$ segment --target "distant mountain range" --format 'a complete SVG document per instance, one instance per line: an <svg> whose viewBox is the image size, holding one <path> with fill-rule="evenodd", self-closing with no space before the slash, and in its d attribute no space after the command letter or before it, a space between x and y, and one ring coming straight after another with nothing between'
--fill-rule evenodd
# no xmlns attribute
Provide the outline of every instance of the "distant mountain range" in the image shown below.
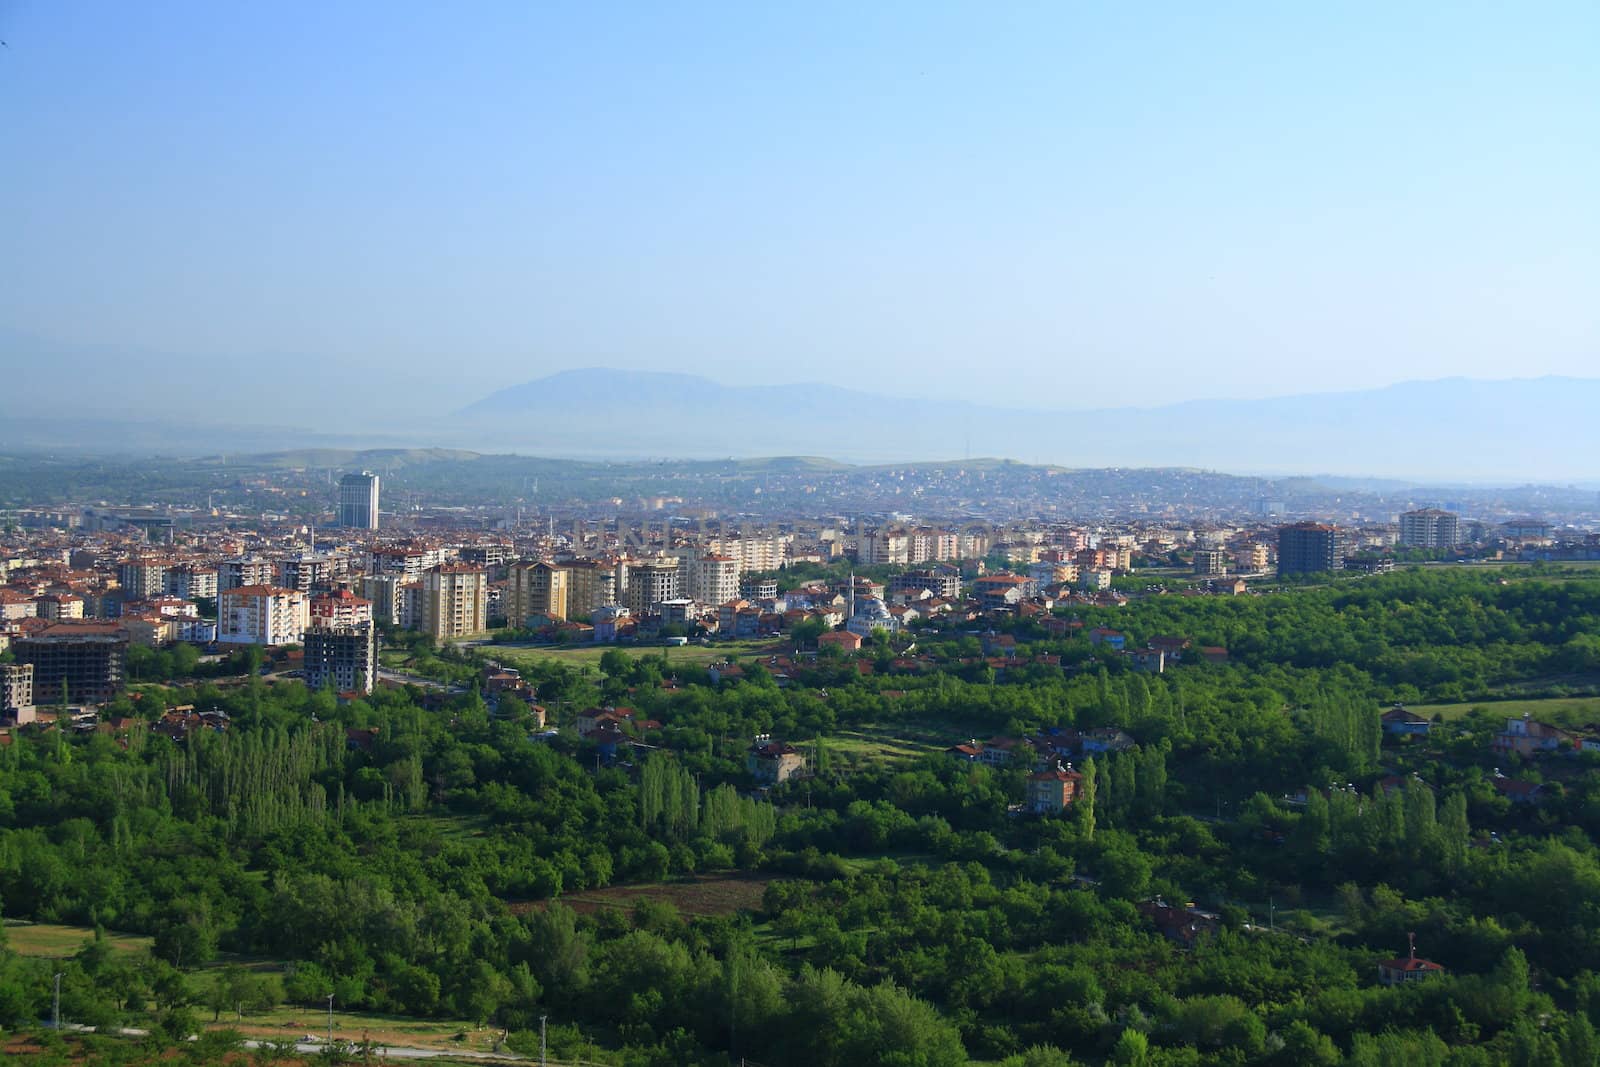
<svg viewBox="0 0 1600 1067"><path fill-rule="evenodd" d="M1600 380L1552 377L1487 381L1458 378L1403 383L1379 388L1255 400L1202 400L1155 407L1073 410L1071 381L1058 396L997 384L984 388L985 403L912 400L822 385L732 387L693 375L593 369L568 371L497 391L456 413L471 443L568 454L695 457L812 454L859 462L992 455L1078 467L1184 466L1272 474L1326 472L1417 479L1505 483L1593 481L1600 466Z"/></svg>
<svg viewBox="0 0 1600 1067"><path fill-rule="evenodd" d="M0 329L0 358L13 369L0 396L0 450L190 455L314 448L437 447L558 457L711 459L803 454L866 464L998 456L1068 467L1187 467L1265 475L1324 474L1443 483L1600 482L1600 379L1547 378L1486 381L1457 378L1262 400L1200 400L1161 406L1084 408L1084 397L1138 396L1140 381L1097 372L1092 382L1064 367L1058 381L1014 381L976 369L972 401L910 399L821 384L731 386L689 374L594 369L570 370L495 391L448 416L437 412L449 401L391 376L378 384L362 369L303 356L265 357L248 366L197 356L49 341Z"/></svg>

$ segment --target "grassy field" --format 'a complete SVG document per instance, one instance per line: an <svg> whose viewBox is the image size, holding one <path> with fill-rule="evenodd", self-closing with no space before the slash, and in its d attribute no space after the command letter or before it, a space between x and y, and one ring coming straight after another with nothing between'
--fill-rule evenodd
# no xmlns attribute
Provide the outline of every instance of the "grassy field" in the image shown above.
<svg viewBox="0 0 1600 1067"><path fill-rule="evenodd" d="M831 755L864 763L906 763L946 746L939 746L892 736L877 730L846 730L835 733L826 739L827 750Z"/></svg>
<svg viewBox="0 0 1600 1067"><path fill-rule="evenodd" d="M522 647L485 645L478 648L484 656L515 666L553 661L579 667L588 666L598 670L601 657L615 646L630 656L665 656L669 663L697 667L732 657L745 662L756 657L776 654L789 646L782 642L741 640L715 643L707 646L693 644L674 647L658 645L599 645Z"/></svg>
<svg viewBox="0 0 1600 1067"><path fill-rule="evenodd" d="M1410 710L1431 719L1436 714L1449 722L1466 716L1475 708L1480 708L1493 715L1508 718L1529 714L1535 719L1554 725L1577 726L1600 723L1600 698L1591 697L1519 699L1411 706Z"/></svg>
<svg viewBox="0 0 1600 1067"><path fill-rule="evenodd" d="M603 909L630 909L641 899L671 903L682 915L692 917L720 917L760 908L766 887L773 879L759 876L730 875L726 876L702 875L688 881L646 885L614 886L563 895L560 901L583 915ZM514 912L523 912L542 906L537 902L510 904Z"/></svg>
<svg viewBox="0 0 1600 1067"><path fill-rule="evenodd" d="M23 956L50 958L65 958L76 954L85 944L93 939L94 931L91 927L38 923L16 924L6 923L5 936L12 950ZM132 934L107 932L107 938L114 949L129 952L139 952L149 948L153 941L150 937Z"/></svg>

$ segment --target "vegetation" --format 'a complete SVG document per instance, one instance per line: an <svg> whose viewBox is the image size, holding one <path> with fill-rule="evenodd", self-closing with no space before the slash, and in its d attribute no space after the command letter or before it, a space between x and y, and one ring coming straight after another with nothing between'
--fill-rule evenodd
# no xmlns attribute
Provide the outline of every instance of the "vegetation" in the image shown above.
<svg viewBox="0 0 1600 1067"><path fill-rule="evenodd" d="M1436 569L1256 598L1149 597L1048 630L1041 619L1013 621L1014 659L985 657L982 635L932 626L918 633L915 663L878 648L861 662L823 655L779 679L758 659L721 686L677 657L610 651L584 664L531 656L520 667L547 708L631 707L642 749L602 750L565 729L551 740L477 692L478 652L417 647L464 683L458 695L392 687L351 704L251 673L229 689L195 677L112 705L109 716L151 717L163 702L227 711L229 727L175 741L142 728L118 737L26 730L0 752L0 898L7 916L56 927L9 927L0 960L0 1026L33 1028L51 1012L51 974L62 972L62 1016L91 1026L140 1025L167 1042L206 1023L245 1025L290 1004L308 1018L332 996L340 1010L497 1026L522 1052L546 1015L561 1049L620 1064L1008 1064L1596 1064L1600 1010L1600 757L1565 750L1529 760L1490 747L1506 716L1471 709L1414 738L1384 735L1377 716L1394 701L1483 702L1515 686L1548 694L1592 689L1600 668L1600 580L1522 580ZM1083 794L1059 816L1021 815L1027 767L961 763L931 739L1120 729L1130 743L1082 761ZM1162 634L1229 649L1226 664L1191 656L1161 675L1141 674L1087 632L1115 626L1134 648ZM755 734L790 740L816 773L760 791L743 762ZM1406 953L1408 934L1444 974L1396 989L1378 983L1378 961ZM1153 901L1205 910L1192 944L1152 922ZM1541 787L1539 803L1513 804L1495 770ZM42 950L39 937L63 923L97 932Z"/></svg>

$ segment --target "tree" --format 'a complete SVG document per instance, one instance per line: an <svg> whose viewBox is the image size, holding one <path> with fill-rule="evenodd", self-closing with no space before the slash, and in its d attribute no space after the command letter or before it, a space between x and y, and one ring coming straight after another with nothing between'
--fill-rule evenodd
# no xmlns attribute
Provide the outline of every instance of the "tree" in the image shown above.
<svg viewBox="0 0 1600 1067"><path fill-rule="evenodd" d="M1093 839L1096 826L1096 813L1098 786L1097 782L1098 774L1095 760L1091 757L1084 761L1080 772L1082 776L1079 793L1073 806L1080 811L1080 823L1085 838Z"/></svg>
<svg viewBox="0 0 1600 1067"><path fill-rule="evenodd" d="M1111 1061L1121 1067L1148 1067L1150 1060L1148 1036L1135 1029L1129 1028L1123 1030L1112 1050Z"/></svg>
<svg viewBox="0 0 1600 1067"><path fill-rule="evenodd" d="M588 984L587 962L589 947L585 935L578 930L576 911L558 902L552 902L543 909L532 912L527 919L530 942L530 960L535 976L544 989L570 1002L582 995Z"/></svg>
<svg viewBox="0 0 1600 1067"><path fill-rule="evenodd" d="M1560 1045L1562 1067L1593 1067L1600 1062L1600 1041L1597 1037L1595 1028L1581 1009L1568 1016Z"/></svg>

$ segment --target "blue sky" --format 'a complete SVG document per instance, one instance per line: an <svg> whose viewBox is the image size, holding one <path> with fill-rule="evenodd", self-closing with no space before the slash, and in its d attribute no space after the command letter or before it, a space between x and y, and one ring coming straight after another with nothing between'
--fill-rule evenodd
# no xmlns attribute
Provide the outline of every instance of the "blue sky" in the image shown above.
<svg viewBox="0 0 1600 1067"><path fill-rule="evenodd" d="M819 380L913 396L1003 395L1073 406L1300 392L1450 375L1594 374L1600 366L1600 4L561 4L532 2L261 4L0 0L0 194L8 235L0 245L0 330L65 342L202 358L222 385L250 381L265 359L310 360L341 381L383 366L383 397L466 403L500 385L586 365L688 370L737 384ZM15 342L0 357L24 385L34 372Z"/></svg>

